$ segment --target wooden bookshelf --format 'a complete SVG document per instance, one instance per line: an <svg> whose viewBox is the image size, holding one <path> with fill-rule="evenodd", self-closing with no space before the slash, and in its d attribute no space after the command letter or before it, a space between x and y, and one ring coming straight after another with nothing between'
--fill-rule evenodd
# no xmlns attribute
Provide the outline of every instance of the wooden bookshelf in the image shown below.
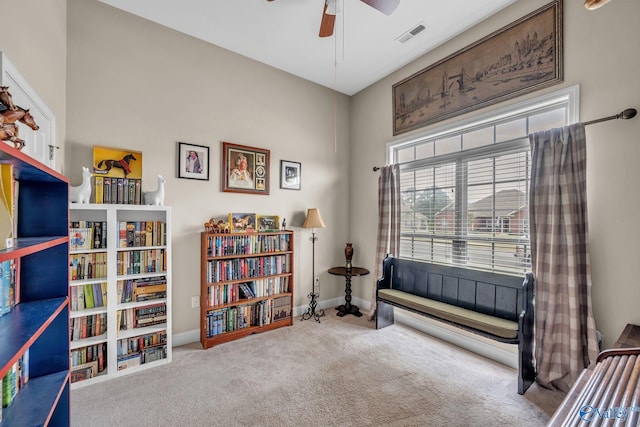
<svg viewBox="0 0 640 427"><path fill-rule="evenodd" d="M69 276L72 389L170 362L172 358L171 345L171 207L160 206L109 204L69 204L70 231ZM91 237L93 243L87 247L78 247L73 236L85 228L92 228ZM99 319L100 328L94 328L92 333L82 334L85 318L87 323ZM163 290L143 296L141 288L152 285ZM91 364L95 359L98 350L98 373ZM98 289L103 291L102 301L95 296ZM87 294L92 288L93 304ZM93 266L90 270L87 263Z"/></svg>
<svg viewBox="0 0 640 427"><path fill-rule="evenodd" d="M13 202L15 207L4 212L14 222L13 246L0 250L0 262L13 262L15 266L15 304L11 310L0 317L0 379L13 369L14 365L28 353L28 382L21 385L10 406L2 408L1 427L32 425L70 425L70 409L69 390L70 386L68 321L69 309L67 274L68 236L67 232L68 214L68 179L57 172L4 143L0 143L0 163L11 165L15 189Z"/></svg>
<svg viewBox="0 0 640 427"><path fill-rule="evenodd" d="M293 292L294 238L293 231L283 231L252 233L201 233L201 324L200 328L201 342L204 349L223 343L239 339L248 335L267 331L293 324Z"/></svg>

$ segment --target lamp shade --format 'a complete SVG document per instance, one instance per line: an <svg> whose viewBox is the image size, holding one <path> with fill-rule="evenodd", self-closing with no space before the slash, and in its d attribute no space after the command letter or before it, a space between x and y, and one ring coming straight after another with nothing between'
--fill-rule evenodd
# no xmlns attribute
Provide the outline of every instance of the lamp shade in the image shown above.
<svg viewBox="0 0 640 427"><path fill-rule="evenodd" d="M322 219L320 212L317 208L309 208L307 212L306 218L302 227L305 228L325 228L326 226Z"/></svg>

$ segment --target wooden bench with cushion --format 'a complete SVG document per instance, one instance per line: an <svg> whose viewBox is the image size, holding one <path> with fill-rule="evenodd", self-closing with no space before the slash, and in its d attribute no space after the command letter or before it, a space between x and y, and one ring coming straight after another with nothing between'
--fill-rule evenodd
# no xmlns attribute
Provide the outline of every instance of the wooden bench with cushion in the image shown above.
<svg viewBox="0 0 640 427"><path fill-rule="evenodd" d="M431 318L436 319L501 342L518 345L519 378L518 383L518 393L523 394L535 379L532 354L533 344L533 274L527 273L524 278L502 274L472 270L463 268L433 264L387 256L383 262L382 276L377 282L376 303L376 328L381 329L394 323L393 306L398 307Z"/></svg>

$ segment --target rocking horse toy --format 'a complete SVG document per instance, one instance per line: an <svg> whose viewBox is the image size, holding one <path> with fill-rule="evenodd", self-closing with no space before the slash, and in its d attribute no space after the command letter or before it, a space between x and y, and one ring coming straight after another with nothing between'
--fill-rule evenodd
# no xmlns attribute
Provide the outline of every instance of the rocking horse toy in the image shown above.
<svg viewBox="0 0 640 427"><path fill-rule="evenodd" d="M7 86L0 86L0 102L7 108L2 108L2 110L6 110L7 109L12 110L16 110L16 106L13 102L11 93L8 91L9 87Z"/></svg>
<svg viewBox="0 0 640 427"><path fill-rule="evenodd" d="M137 160L133 154L129 153L119 160L109 159L101 160L94 168L94 172L98 172L107 173L113 168L118 168L123 170L124 175L125 179L130 172L131 174L131 168L130 163Z"/></svg>

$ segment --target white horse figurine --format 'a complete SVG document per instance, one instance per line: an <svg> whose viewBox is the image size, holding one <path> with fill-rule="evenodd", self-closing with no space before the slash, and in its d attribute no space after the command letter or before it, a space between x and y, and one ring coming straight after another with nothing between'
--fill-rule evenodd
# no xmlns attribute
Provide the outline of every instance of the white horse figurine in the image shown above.
<svg viewBox="0 0 640 427"><path fill-rule="evenodd" d="M144 198L144 204L149 205L164 206L164 194L165 196L164 188L164 184L166 181L162 175L158 175L158 188L154 191L144 192L143 196Z"/></svg>
<svg viewBox="0 0 640 427"><path fill-rule="evenodd" d="M91 182L91 178L92 174L88 167L82 167L83 171L82 175L83 177L81 185L76 187L72 186L69 187L69 198L72 203L89 203L90 201L92 191Z"/></svg>

